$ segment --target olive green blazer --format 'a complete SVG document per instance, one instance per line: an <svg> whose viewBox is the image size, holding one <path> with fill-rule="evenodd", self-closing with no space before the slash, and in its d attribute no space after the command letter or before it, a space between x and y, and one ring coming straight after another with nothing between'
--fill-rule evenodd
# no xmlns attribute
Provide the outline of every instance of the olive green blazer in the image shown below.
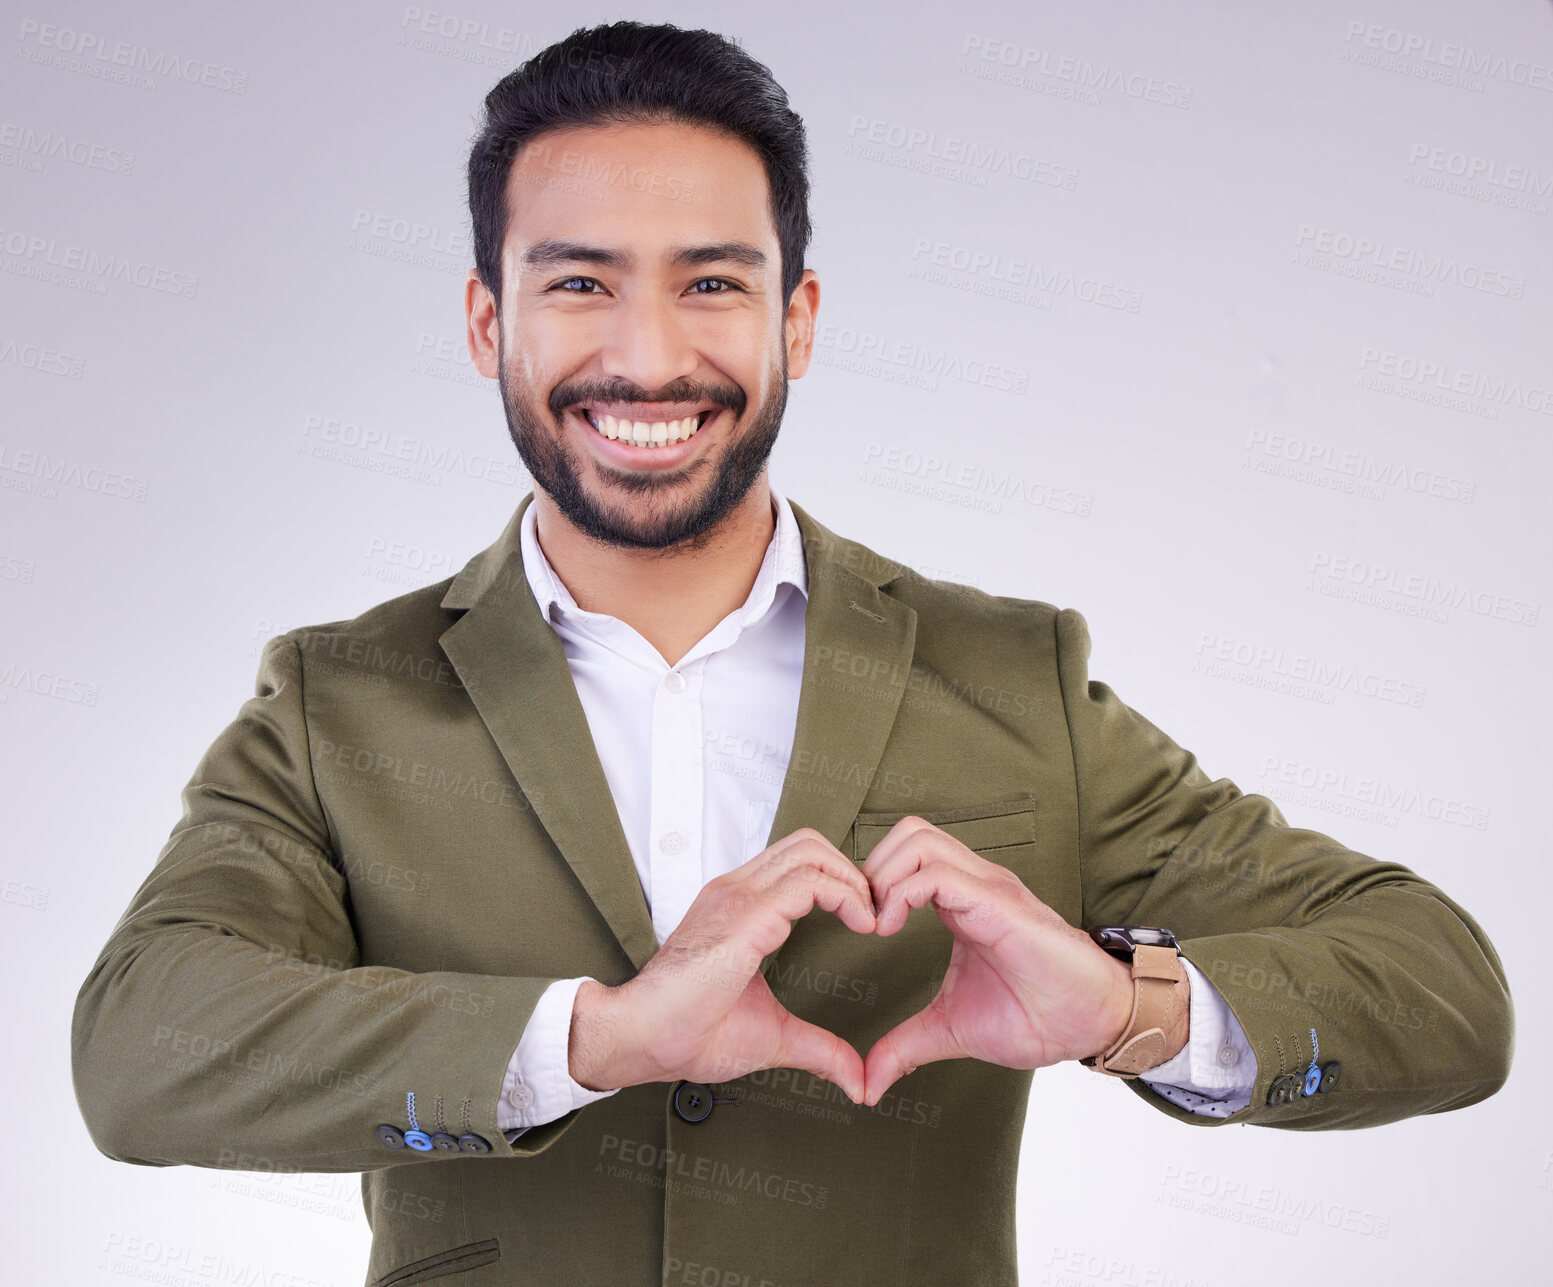
<svg viewBox="0 0 1553 1287"><path fill-rule="evenodd" d="M71 1035L76 1096L95 1144L111 1158L141 1164L363 1173L372 1284L660 1284L1004 1284L1016 1281L1015 1178L1031 1074L966 1059L923 1066L866 1109L810 1075L773 1069L717 1085L711 1114L694 1123L674 1112L667 1084L633 1086L507 1143L495 1120L505 1069L539 995L552 980L583 975L618 984L643 967L658 944L561 643L539 612L520 563L519 524L528 496L499 539L451 580L388 601L347 622L289 631L265 646L255 693L203 757L183 794L184 814L79 992ZM901 816L919 815L1010 870L1071 923L1165 925L1228 1000L1259 1060L1251 1106L1225 1119L1193 1116L1129 1081L1152 1107L1197 1126L1239 1121L1293 1129L1357 1128L1476 1103L1504 1083L1513 1039L1505 972L1484 933L1461 907L1411 871L1287 824L1272 801L1207 776L1182 748L1088 674L1089 636L1078 612L932 580L826 529L795 504L809 575L804 672L793 746L771 837L809 825L858 862ZM929 907L890 940L854 934L825 912L804 918L762 968L792 1012L841 1034L861 1051L932 997L947 967L951 936ZM412 1092L420 1129L486 1140L489 1153L385 1148L377 1128L406 1129ZM1311 1062L1310 1029L1343 1076L1329 1092L1281 1097L1273 1083Z"/></svg>

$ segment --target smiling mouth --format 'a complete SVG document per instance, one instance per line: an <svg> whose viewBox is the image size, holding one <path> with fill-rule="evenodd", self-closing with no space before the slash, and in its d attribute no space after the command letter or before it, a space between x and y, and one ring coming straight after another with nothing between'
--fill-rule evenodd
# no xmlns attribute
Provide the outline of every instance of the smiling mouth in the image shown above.
<svg viewBox="0 0 1553 1287"><path fill-rule="evenodd" d="M608 413L600 415L587 408L582 408L582 413L592 427L604 437L638 446L655 447L675 444L692 437L718 409L714 408L680 419L651 421L618 419Z"/></svg>

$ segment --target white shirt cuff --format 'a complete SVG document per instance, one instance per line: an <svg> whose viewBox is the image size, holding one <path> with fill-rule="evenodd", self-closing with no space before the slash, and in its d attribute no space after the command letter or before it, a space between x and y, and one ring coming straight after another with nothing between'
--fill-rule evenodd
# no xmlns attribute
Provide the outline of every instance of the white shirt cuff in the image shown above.
<svg viewBox="0 0 1553 1287"><path fill-rule="evenodd" d="M1178 1106L1198 1114L1223 1117L1248 1106L1257 1074L1257 1061L1244 1032L1222 995L1190 961L1180 958L1191 984L1188 1043L1170 1060L1140 1075L1157 1093Z"/></svg>
<svg viewBox="0 0 1553 1287"><path fill-rule="evenodd" d="M497 1112L497 1122L511 1143L526 1130L559 1118L574 1109L616 1093L612 1091L592 1091L578 1084L569 1073L569 1043L571 1022L576 994L582 983L591 980L585 977L556 981L549 985L538 1001L507 1068Z"/></svg>

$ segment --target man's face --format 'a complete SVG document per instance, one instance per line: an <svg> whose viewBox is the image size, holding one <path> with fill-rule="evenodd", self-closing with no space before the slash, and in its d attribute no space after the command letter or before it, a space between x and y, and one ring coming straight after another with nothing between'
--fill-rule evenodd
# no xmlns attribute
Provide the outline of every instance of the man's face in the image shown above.
<svg viewBox="0 0 1553 1287"><path fill-rule="evenodd" d="M600 541L631 548L695 547L745 497L762 472L779 430L790 372L806 370L818 287L807 274L790 311L780 296L780 256L763 165L746 143L707 129L682 124L632 125L554 130L535 139L515 159L507 188L510 217L502 255L503 296L490 363L496 367L511 435L534 480L572 524ZM479 329L478 309L471 304L471 329ZM471 283L471 301L484 290Z"/></svg>

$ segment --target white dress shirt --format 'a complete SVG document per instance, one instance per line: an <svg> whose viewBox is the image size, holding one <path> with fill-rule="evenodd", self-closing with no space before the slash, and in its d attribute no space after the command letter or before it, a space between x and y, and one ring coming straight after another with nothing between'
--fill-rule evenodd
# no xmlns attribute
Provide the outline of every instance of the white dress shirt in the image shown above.
<svg viewBox="0 0 1553 1287"><path fill-rule="evenodd" d="M660 945L674 931L705 882L740 866L766 848L792 747L803 667L807 574L800 530L785 497L770 483L776 527L747 600L694 645L673 668L638 631L612 615L582 610L549 564L536 538L537 508L530 505L521 524L521 557L539 608L559 636L635 865ZM1177 1056L1144 1076L1158 1092L1194 1112L1223 1116L1248 1104L1257 1064L1242 1030L1218 991L1187 961L1191 983L1190 1040ZM569 1074L569 1033L579 978L554 982L542 995L509 1063L497 1119L508 1139L612 1093L582 1088Z"/></svg>

